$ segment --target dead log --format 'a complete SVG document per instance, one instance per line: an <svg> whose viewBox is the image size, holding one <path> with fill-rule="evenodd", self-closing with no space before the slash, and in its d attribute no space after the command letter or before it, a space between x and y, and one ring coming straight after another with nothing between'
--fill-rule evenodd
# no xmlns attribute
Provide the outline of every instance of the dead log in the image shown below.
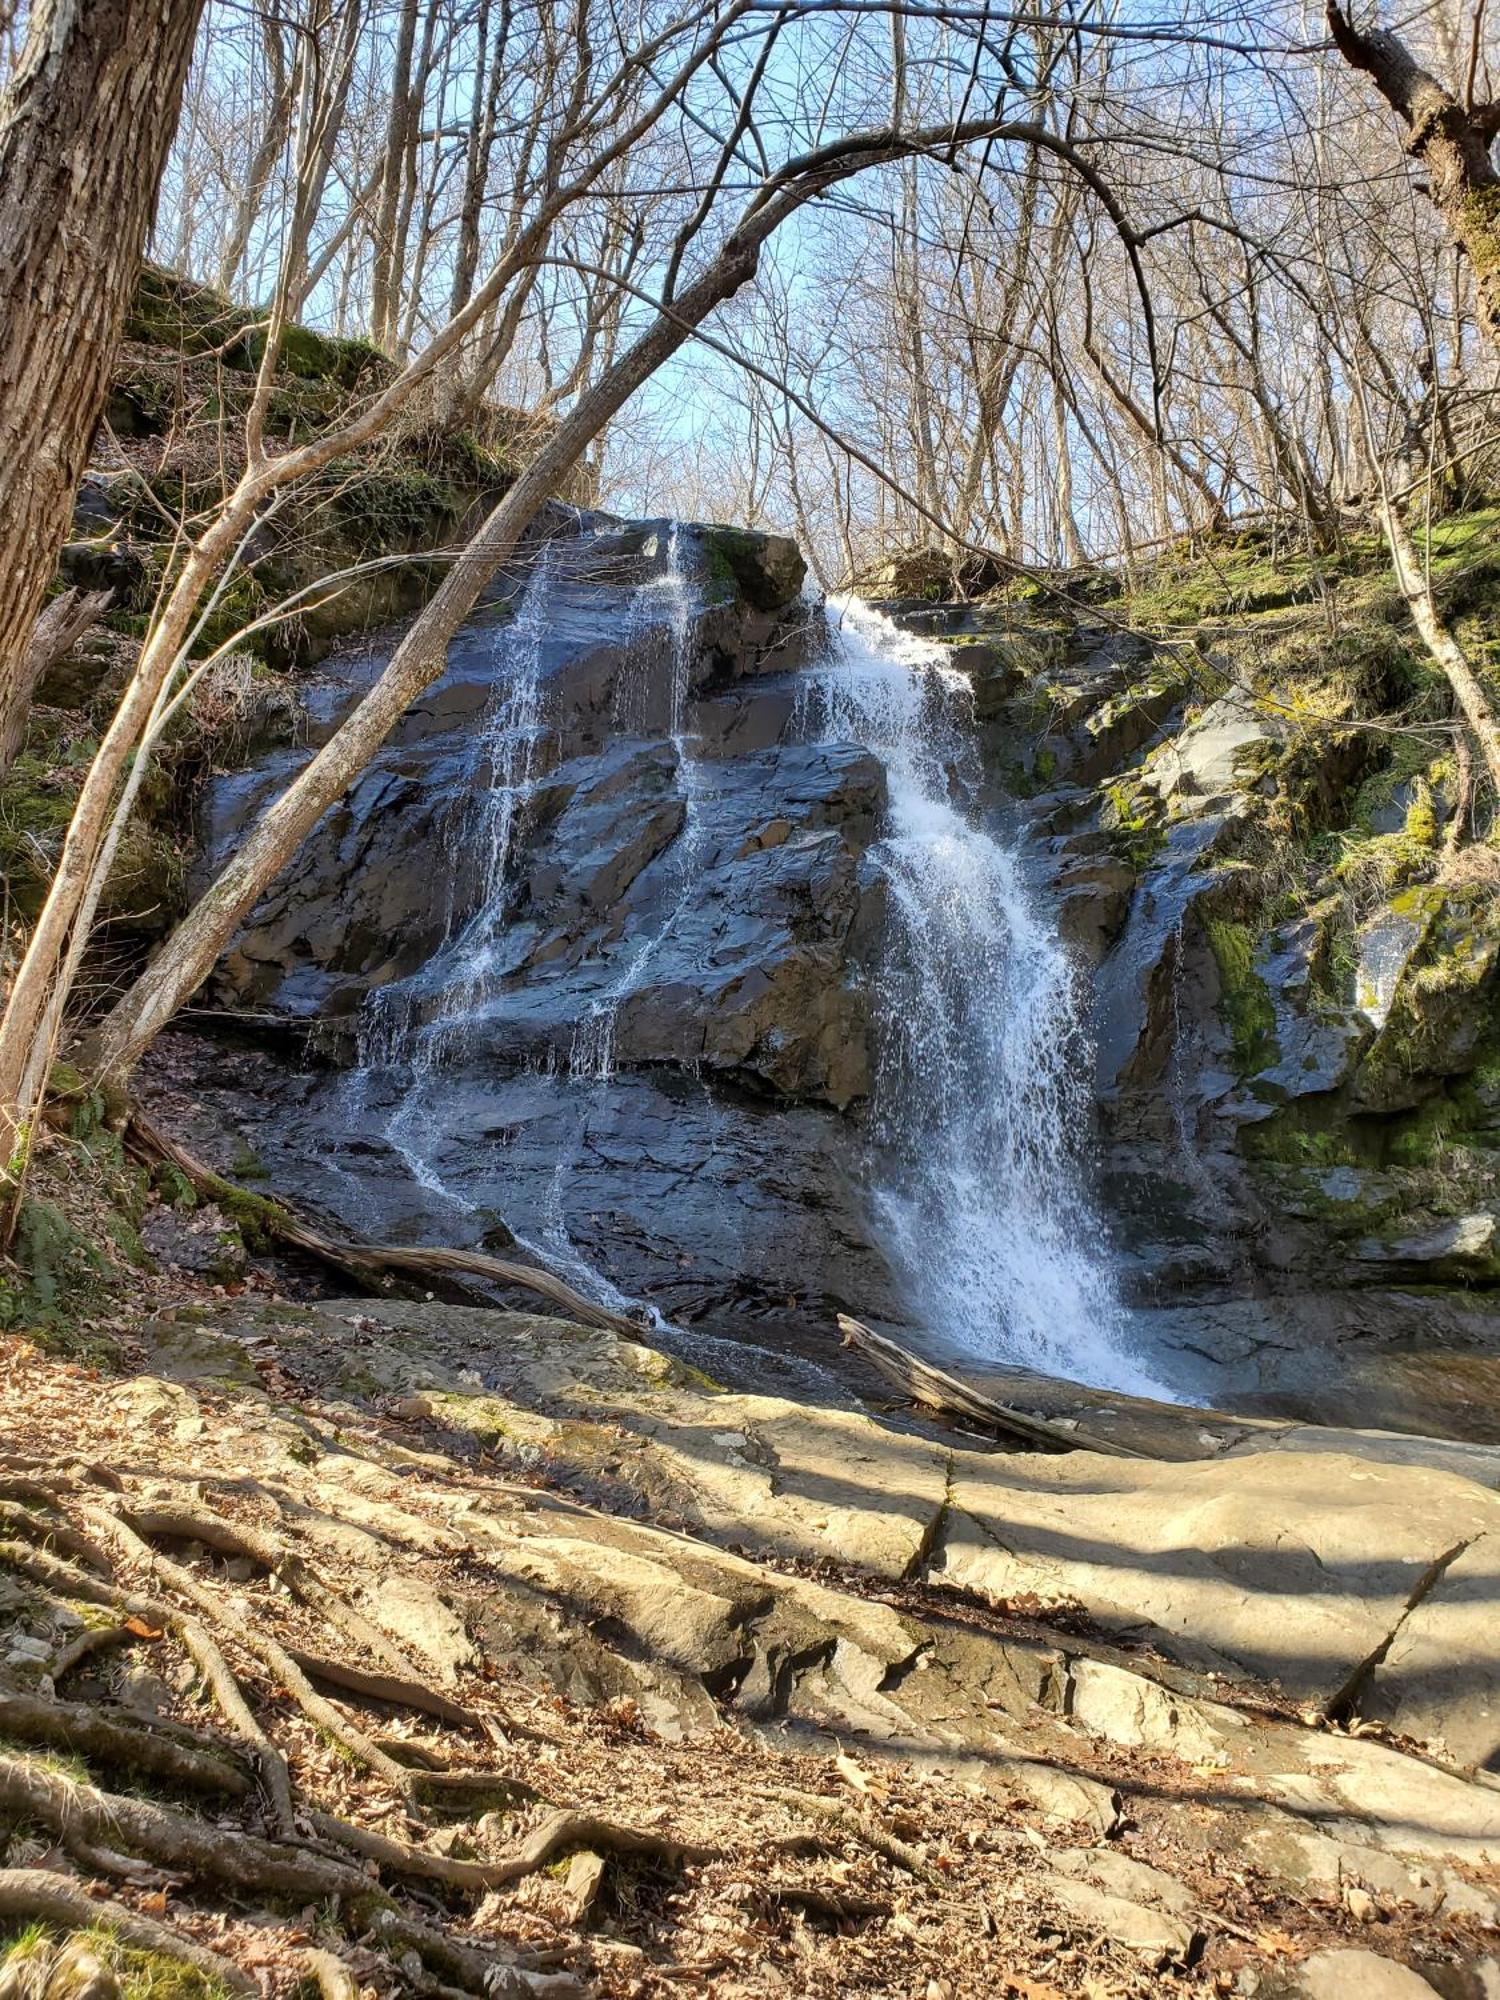
<svg viewBox="0 0 1500 2000"><path fill-rule="evenodd" d="M415 1278L476 1277L491 1284L525 1290L543 1298L579 1322L638 1340L643 1330L635 1321L592 1302L548 1270L475 1251L376 1244L359 1239L329 1237L301 1219L281 1201L250 1194L215 1172L162 1131L137 1107L132 1107L125 1142L144 1162L164 1162L176 1168L199 1195L224 1207L229 1214L247 1218L255 1227L378 1293L382 1274L405 1274ZM475 1289L478 1302L491 1302Z"/></svg>
<svg viewBox="0 0 1500 2000"><path fill-rule="evenodd" d="M910 1400L945 1417L954 1418L1043 1451L1061 1453L1084 1450L1126 1458L1147 1458L1146 1453L1012 1409L910 1353L896 1342L847 1315L837 1317L843 1344L865 1355L879 1373Z"/></svg>

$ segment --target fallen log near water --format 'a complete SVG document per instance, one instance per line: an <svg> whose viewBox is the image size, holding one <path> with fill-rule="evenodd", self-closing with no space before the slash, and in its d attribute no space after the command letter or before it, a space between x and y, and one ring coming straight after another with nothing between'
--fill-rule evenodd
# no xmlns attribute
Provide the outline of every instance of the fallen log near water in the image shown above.
<svg viewBox="0 0 1500 2000"><path fill-rule="evenodd" d="M334 1238L311 1226L280 1201L249 1193L219 1174L160 1129L140 1108L132 1108L125 1143L146 1163L164 1162L178 1170L201 1198L219 1203L230 1215L375 1290L382 1275L401 1274L422 1278L477 1278L490 1284L523 1289L548 1301L579 1322L639 1339L643 1329L633 1320L591 1301L546 1269L465 1249L377 1244L354 1238ZM478 1287L466 1288L477 1303L493 1303Z"/></svg>
<svg viewBox="0 0 1500 2000"><path fill-rule="evenodd" d="M840 1314L837 1321L845 1345L863 1354L882 1376L923 1407L1016 1440L1034 1449L1060 1453L1084 1449L1118 1457L1145 1458L1151 1454L1025 1413L997 1401L915 1355L852 1317Z"/></svg>

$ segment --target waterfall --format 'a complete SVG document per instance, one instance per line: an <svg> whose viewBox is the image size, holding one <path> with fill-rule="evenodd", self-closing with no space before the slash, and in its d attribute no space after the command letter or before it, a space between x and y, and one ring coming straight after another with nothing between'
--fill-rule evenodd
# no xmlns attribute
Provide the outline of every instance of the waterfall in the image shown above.
<svg viewBox="0 0 1500 2000"><path fill-rule="evenodd" d="M886 934L875 986L878 1043L872 1108L877 1214L917 1322L956 1351L1138 1393L1163 1393L1129 1355L1104 1224L1091 1199L1084 1169L1088 1066L1074 971L1055 933L1025 887L1016 852L956 800L975 779L969 686L942 646L907 635L856 599L830 605L828 654L809 691L809 718L825 740L861 742L879 757L888 778L888 831L871 854L888 888Z"/></svg>
<svg viewBox="0 0 1500 2000"><path fill-rule="evenodd" d="M686 915L695 914L720 779L702 759L691 696L701 601L675 526L622 596L580 611L602 555L588 537L571 552L544 544L510 622L494 632L494 683L468 753L473 783L443 835L450 901L444 935L421 968L368 996L359 1024L358 1065L347 1080L349 1132L377 1130L404 1163L422 1212L412 1222L469 1240L486 1216L503 1217L541 1259L617 1309L631 1304L571 1231L581 1167L635 1114L639 1082L616 1074L616 1028L632 996L650 991ZM1106 1237L1085 1173L1089 1071L1070 961L1025 885L1018 856L974 807L979 775L968 686L941 646L909 636L854 601L830 608L826 652L804 678L797 730L804 738L868 748L887 778L888 823L869 857L887 888L885 937L874 978L873 1221L913 1322L957 1353L1146 1393L1156 1387L1131 1360ZM580 961L567 1040L505 1077L488 1069L483 1051L535 940L512 922L519 836L541 779L549 648L582 618L615 622L622 665L612 693L614 727L628 740L668 739L681 820L631 930ZM546 1171L509 1163L507 1126L547 1104ZM714 1348L718 1340L663 1321L648 1315L670 1345ZM766 1349L773 1372L821 1368ZM357 1200L358 1147L343 1178ZM493 1118L498 1144L473 1139Z"/></svg>
<svg viewBox="0 0 1500 2000"><path fill-rule="evenodd" d="M674 781L684 809L683 826L673 846L677 891L662 922L638 938L609 987L591 1002L575 1027L569 1066L572 1077L607 1083L614 1073L616 1024L622 1002L640 986L644 974L669 936L692 888L700 841L700 790L695 741L686 729L695 600L694 590L683 566L680 526L674 519L669 528L663 573L639 591L637 618L649 625L657 622L658 607L664 607L669 634L668 708L666 730L675 754Z"/></svg>
<svg viewBox="0 0 1500 2000"><path fill-rule="evenodd" d="M541 657L555 567L555 544L543 541L512 620L500 639L500 670L479 727L475 773L483 779L470 806L446 828L441 859L448 895L446 932L436 951L416 973L370 993L358 1019L356 1062L343 1083L344 1107L350 1130L367 1121L370 1084L381 1073L401 1078L397 1104L384 1121L385 1138L404 1161L417 1185L449 1210L467 1216L474 1206L435 1166L433 1087L461 1047L465 1029L496 976L502 957L509 870L518 820L537 778L536 752L541 730ZM471 914L459 919L454 885L476 879Z"/></svg>

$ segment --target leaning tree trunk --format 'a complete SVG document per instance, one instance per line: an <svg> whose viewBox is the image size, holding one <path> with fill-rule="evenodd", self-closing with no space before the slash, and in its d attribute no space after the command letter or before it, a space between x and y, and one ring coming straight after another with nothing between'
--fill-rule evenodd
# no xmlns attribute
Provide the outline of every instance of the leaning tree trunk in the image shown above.
<svg viewBox="0 0 1500 2000"><path fill-rule="evenodd" d="M1500 346L1500 176L1493 163L1492 148L1500 129L1500 102L1467 105L1415 60L1403 42L1391 30L1356 30L1336 0L1327 0L1327 18L1332 38L1344 60L1367 75L1407 128L1406 149L1426 170L1429 195L1451 235L1467 257L1473 274L1480 325L1490 340Z"/></svg>
<svg viewBox="0 0 1500 2000"><path fill-rule="evenodd" d="M202 0L37 0L18 64L0 102L0 744L18 741L33 689L31 635L67 529L89 442L104 405L112 359L138 270L142 244L176 122Z"/></svg>

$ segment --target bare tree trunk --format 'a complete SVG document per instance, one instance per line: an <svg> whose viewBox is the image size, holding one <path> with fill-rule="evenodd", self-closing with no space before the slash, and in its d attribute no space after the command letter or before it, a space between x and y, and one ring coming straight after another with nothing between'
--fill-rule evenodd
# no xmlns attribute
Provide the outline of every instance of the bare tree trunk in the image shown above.
<svg viewBox="0 0 1500 2000"><path fill-rule="evenodd" d="M177 117L202 0L42 0L34 9L18 66L0 102L0 746L20 741L32 691L26 668L32 634L71 516L74 495L106 396L112 359L139 267L141 248Z"/></svg>
<svg viewBox="0 0 1500 2000"><path fill-rule="evenodd" d="M389 349L394 339L399 275L396 262L396 235L406 162L408 134L416 111L411 99L411 75L418 14L418 0L403 0L396 46L380 198L375 229L373 286L371 310L371 335L376 343Z"/></svg>
<svg viewBox="0 0 1500 2000"><path fill-rule="evenodd" d="M1379 509L1382 528L1388 543L1398 584L1427 649L1447 678L1478 745L1492 785L1500 795L1500 724L1487 694L1461 648L1436 606L1424 567L1406 525L1393 503L1383 498Z"/></svg>
<svg viewBox="0 0 1500 2000"><path fill-rule="evenodd" d="M1336 0L1327 0L1327 21L1335 44L1348 63L1370 76L1380 93L1408 127L1407 150L1427 170L1429 195L1455 241L1468 257L1474 279L1480 325L1490 340L1500 346L1500 182L1491 153L1500 128L1500 101L1468 106L1417 62L1397 35L1387 30L1357 31Z"/></svg>
<svg viewBox="0 0 1500 2000"><path fill-rule="evenodd" d="M512 0L502 0L493 50L489 47L491 0L481 0L477 30L477 62L466 151L465 174L449 313L459 313L471 295L478 266L481 221L499 112L499 98L513 14Z"/></svg>
<svg viewBox="0 0 1500 2000"><path fill-rule="evenodd" d="M74 587L48 603L37 620L22 671L27 700L50 668L60 662L99 618L112 599L112 590L87 594ZM0 770L8 767L21 750L25 731L25 708L18 707L5 721L5 727L0 732Z"/></svg>
<svg viewBox="0 0 1500 2000"><path fill-rule="evenodd" d="M296 93L295 77L289 74L283 46L281 23L268 17L262 21L262 34L272 90L271 106L220 260L218 274L220 288L228 294L233 287L262 206L270 179L288 138Z"/></svg>

